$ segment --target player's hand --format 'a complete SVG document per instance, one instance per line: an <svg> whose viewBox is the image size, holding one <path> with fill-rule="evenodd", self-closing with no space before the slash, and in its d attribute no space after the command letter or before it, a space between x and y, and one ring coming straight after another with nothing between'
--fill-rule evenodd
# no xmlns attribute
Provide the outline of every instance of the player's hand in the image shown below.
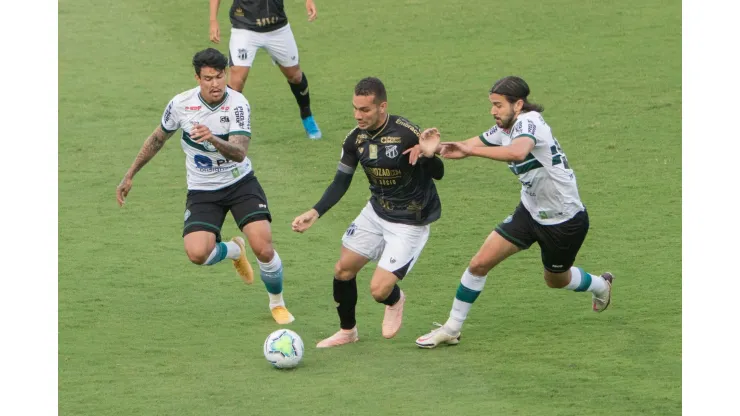
<svg viewBox="0 0 740 416"><path fill-rule="evenodd" d="M132 179L127 173L124 177L120 183L117 187L116 191L117 195L117 199L118 205L122 207L125 203L126 198L128 194L132 187Z"/></svg>
<svg viewBox="0 0 740 416"><path fill-rule="evenodd" d="M319 217L318 212L313 208L306 212L295 218L292 224L292 230L296 232L302 233L309 229L313 224Z"/></svg>
<svg viewBox="0 0 740 416"><path fill-rule="evenodd" d="M210 22L210 41L217 44L220 42L220 28L217 20L213 20L211 21Z"/></svg>
<svg viewBox="0 0 740 416"><path fill-rule="evenodd" d="M419 143L420 149L423 155L428 158L433 157L440 149L440 143L441 139L440 134L437 128L430 128L424 130L421 134L419 138Z"/></svg>
<svg viewBox="0 0 740 416"><path fill-rule="evenodd" d="M307 12L308 17L308 21L311 22L315 20L317 16L317 11L313 0L306 0L306 4L305 4Z"/></svg>
<svg viewBox="0 0 740 416"><path fill-rule="evenodd" d="M421 155L421 150L419 145L418 144L406 150L402 153L405 154L409 154L409 162L412 166L415 165L418 160L420 153Z"/></svg>
<svg viewBox="0 0 740 416"><path fill-rule="evenodd" d="M210 140L214 137L211 132L209 128L203 124L198 124L193 127L190 133L190 135L194 142L198 143L202 143L205 141Z"/></svg>
<svg viewBox="0 0 740 416"><path fill-rule="evenodd" d="M441 144L441 150L440 152L441 156L447 159L460 159L468 157L472 152L472 147L471 147L463 142L445 142Z"/></svg>

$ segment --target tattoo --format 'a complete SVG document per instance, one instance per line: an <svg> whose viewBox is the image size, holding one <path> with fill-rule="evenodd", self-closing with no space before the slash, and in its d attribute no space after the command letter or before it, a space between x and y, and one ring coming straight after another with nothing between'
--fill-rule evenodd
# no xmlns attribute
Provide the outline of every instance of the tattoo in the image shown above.
<svg viewBox="0 0 740 416"><path fill-rule="evenodd" d="M242 162L246 156L248 147L250 140L250 136L240 135L230 135L227 141L217 138L210 141L219 152L228 159L238 162Z"/></svg>
<svg viewBox="0 0 740 416"><path fill-rule="evenodd" d="M161 150L167 140L172 136L174 132L165 132L159 125L148 138L147 138L127 174L132 177Z"/></svg>

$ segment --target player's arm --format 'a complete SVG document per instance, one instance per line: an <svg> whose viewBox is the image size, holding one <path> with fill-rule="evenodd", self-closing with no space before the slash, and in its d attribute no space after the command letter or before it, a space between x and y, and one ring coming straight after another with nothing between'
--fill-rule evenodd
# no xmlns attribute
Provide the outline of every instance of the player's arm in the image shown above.
<svg viewBox="0 0 740 416"><path fill-rule="evenodd" d="M218 22L218 12L220 4L220 0L209 0L209 12L210 40L214 43L220 43L220 30Z"/></svg>
<svg viewBox="0 0 740 416"><path fill-rule="evenodd" d="M208 141L218 150L221 155L232 161L241 162L246 158L250 138L247 132L240 132L236 134L230 133L227 141L213 135L209 128L202 124L199 124L192 129L190 134L195 143L202 143Z"/></svg>
<svg viewBox="0 0 740 416"><path fill-rule="evenodd" d="M315 221L340 201L350 186L355 169L359 162L357 155L357 151L354 141L355 139L353 135L349 135L345 140L342 151L342 155L334 179L327 188L319 201L315 204L313 208L297 217L292 224L293 231L302 233L312 226Z"/></svg>
<svg viewBox="0 0 740 416"><path fill-rule="evenodd" d="M126 173L117 188L117 202L121 207L125 202L125 200L132 186L132 181L136 173L142 169L163 147L166 141L173 135L174 131L166 131L160 124L145 141L131 166Z"/></svg>
<svg viewBox="0 0 740 416"><path fill-rule="evenodd" d="M519 136L513 140L510 145L502 146L498 146L474 147L464 142L450 142L442 143L441 155L446 158L453 159L459 159L471 156L481 157L504 162L516 162L525 160L527 156L535 146L535 139L529 136Z"/></svg>

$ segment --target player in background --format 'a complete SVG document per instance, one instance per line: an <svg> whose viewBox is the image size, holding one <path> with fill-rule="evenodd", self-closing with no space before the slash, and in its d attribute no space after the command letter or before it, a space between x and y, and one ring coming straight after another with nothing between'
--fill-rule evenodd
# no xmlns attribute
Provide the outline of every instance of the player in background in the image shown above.
<svg viewBox="0 0 740 416"><path fill-rule="evenodd" d="M370 291L376 301L386 305L381 334L386 338L393 338L401 327L405 294L397 285L412 269L429 237L430 225L441 216L441 204L433 179L441 179L444 173L443 162L433 154L438 144L438 137L431 136L419 143L419 128L405 118L387 113L387 95L384 85L378 78L364 78L356 85L353 98L354 114L357 125L344 140L339 165L333 181L315 206L296 218L292 225L294 231L302 233L339 201L349 188L354 173L359 163L370 183L370 200L344 234L340 257L334 268L333 294L340 321L340 331L317 344L318 349L355 342L359 339L355 316L357 297L356 275L371 260L379 261L370 282ZM423 156L416 165L409 164L407 153L416 148Z"/></svg>
<svg viewBox="0 0 740 416"><path fill-rule="evenodd" d="M174 97L166 107L159 125L144 143L136 158L117 188L117 203L123 206L130 191L135 174L156 155L176 130L182 129L181 145L184 152L188 187L183 234L185 250L190 261L199 265L213 265L227 258L232 259L237 272L247 284L253 283L253 271L246 256L245 240L241 237L234 237L228 242L221 242L221 229L227 212L231 212L239 228L245 235L260 267L260 274L269 295L269 306L274 319L280 324L290 323L295 319L286 308L283 298L283 269L281 259L273 247L270 224L271 216L265 195L253 171L251 162L247 155L251 135L249 103L242 94L227 87L225 70L228 59L216 49L209 48L195 54L192 61L198 86Z"/></svg>
<svg viewBox="0 0 740 416"><path fill-rule="evenodd" d="M258 49L265 49L280 69L286 78L300 110L300 117L308 138L319 139L323 136L311 112L308 79L299 66L298 48L284 9L283 0L234 0L229 13L232 27L229 44L230 70L229 87L241 93ZM220 0L210 0L210 40L215 43L220 43L220 30L217 18ZM309 21L315 21L317 14L314 0L306 0L305 4Z"/></svg>
<svg viewBox="0 0 740 416"><path fill-rule="evenodd" d="M473 304L483 289L490 270L511 255L528 248L536 241L540 246L545 282L550 288L562 288L579 292L587 291L592 293L592 310L602 312L610 305L613 274L605 273L600 276L588 273L581 268L573 266L578 252L588 232L589 220L587 211L580 199L575 176L560 145L553 135L550 127L542 117L543 107L527 100L530 91L526 82L519 77L509 76L497 81L489 91L489 99L492 105L491 112L497 124L479 136L460 142L441 143L437 150L444 158L455 159L476 156L506 162L521 183L521 201L512 214L496 227L470 262L462 277L455 296L449 318L445 324L418 338L416 344L423 348L433 348L441 343L455 344L459 342L462 326ZM422 134L422 142L432 137L436 142L440 137L438 129L427 129ZM410 157L413 163L418 150L415 150Z"/></svg>

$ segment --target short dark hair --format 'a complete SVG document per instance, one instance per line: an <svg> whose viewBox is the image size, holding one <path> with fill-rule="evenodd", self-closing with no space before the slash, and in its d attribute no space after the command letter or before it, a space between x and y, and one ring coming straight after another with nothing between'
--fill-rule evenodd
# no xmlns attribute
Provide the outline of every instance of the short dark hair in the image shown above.
<svg viewBox="0 0 740 416"><path fill-rule="evenodd" d="M196 73L199 77L203 67L209 67L220 71L224 71L228 63L226 56L219 51L213 48L207 48L196 53L193 58L192 63Z"/></svg>
<svg viewBox="0 0 740 416"><path fill-rule="evenodd" d="M356 85L353 93L358 96L367 96L374 95L374 103L377 104L387 101L387 96L385 87L381 80L375 77L366 77L359 81Z"/></svg>
<svg viewBox="0 0 740 416"><path fill-rule="evenodd" d="M520 99L524 101L522 112L536 111L540 113L544 111L544 106L534 103L528 101L527 98L530 93L529 85L521 78L516 76L507 76L496 81L489 91L489 94L496 94L503 95L509 103L514 103Z"/></svg>

